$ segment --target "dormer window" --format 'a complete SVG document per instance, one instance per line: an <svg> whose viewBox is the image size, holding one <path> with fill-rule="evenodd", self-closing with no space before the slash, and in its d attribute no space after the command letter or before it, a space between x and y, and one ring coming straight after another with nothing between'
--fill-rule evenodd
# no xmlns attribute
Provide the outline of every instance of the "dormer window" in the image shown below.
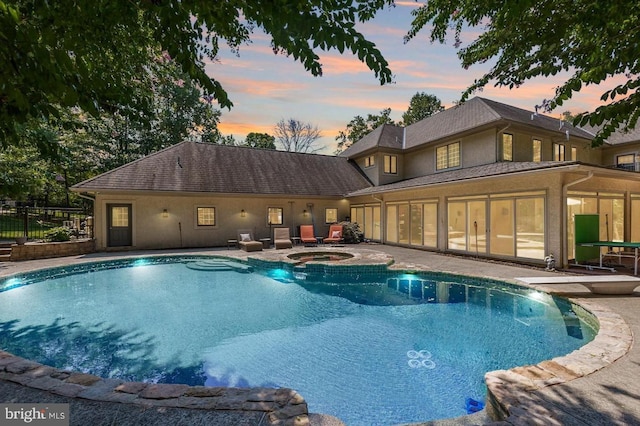
<svg viewBox="0 0 640 426"><path fill-rule="evenodd" d="M448 145L441 146L436 149L436 169L439 170L450 168L459 167L460 165L460 142L456 142Z"/></svg>
<svg viewBox="0 0 640 426"><path fill-rule="evenodd" d="M395 155L385 155L384 158L384 173L389 174L397 174L397 156Z"/></svg>
<svg viewBox="0 0 640 426"><path fill-rule="evenodd" d="M366 157L364 161L364 167L366 168L371 167L375 165L375 156L373 155Z"/></svg>
<svg viewBox="0 0 640 426"><path fill-rule="evenodd" d="M532 144L532 161L536 162L540 162L542 159L542 141L538 139L533 139Z"/></svg>

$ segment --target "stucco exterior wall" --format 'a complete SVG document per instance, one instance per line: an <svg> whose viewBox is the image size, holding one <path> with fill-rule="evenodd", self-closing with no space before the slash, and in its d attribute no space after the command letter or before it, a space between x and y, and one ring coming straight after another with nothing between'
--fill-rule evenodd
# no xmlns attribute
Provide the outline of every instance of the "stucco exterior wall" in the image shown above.
<svg viewBox="0 0 640 426"><path fill-rule="evenodd" d="M284 224L270 227L290 227L291 236L299 235L299 225L304 224L314 224L317 236L328 236L329 224L325 224L325 208L338 208L338 220L342 220L349 215L349 203L343 199L337 199L261 197L253 195L241 196L213 196L193 194L176 195L172 194L147 195L143 194L98 194L95 203L95 227L96 249L101 250L109 249L107 241L107 205L113 203L132 204L132 246L119 249L154 249L188 247L204 247L227 246L227 239L235 239L238 229L253 229L254 238L272 238L272 232L268 224L267 211L269 207L278 207L283 209ZM216 225L211 227L197 227L196 208L198 207L216 207ZM162 214L167 209L167 218ZM241 213L242 210L246 211L243 218Z"/></svg>
<svg viewBox="0 0 640 426"><path fill-rule="evenodd" d="M625 144L617 145L603 149L602 150L602 164L614 166L617 163L616 158L617 156L622 155L634 154L638 159L640 155L640 143L627 143Z"/></svg>

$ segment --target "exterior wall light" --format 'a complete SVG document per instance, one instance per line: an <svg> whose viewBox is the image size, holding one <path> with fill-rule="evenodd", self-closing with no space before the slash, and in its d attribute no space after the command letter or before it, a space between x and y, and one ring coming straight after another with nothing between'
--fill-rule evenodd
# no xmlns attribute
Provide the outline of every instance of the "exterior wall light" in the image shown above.
<svg viewBox="0 0 640 426"><path fill-rule="evenodd" d="M306 217L308 213L306 209L303 210L303 215Z"/></svg>
<svg viewBox="0 0 640 426"><path fill-rule="evenodd" d="M165 209L163 209L162 213L162 217L164 218L168 218L169 214L168 216L168 211L165 207Z"/></svg>
<svg viewBox="0 0 640 426"><path fill-rule="evenodd" d="M244 217L242 218L246 217L246 213L244 209L242 209L240 213L241 217Z"/></svg>

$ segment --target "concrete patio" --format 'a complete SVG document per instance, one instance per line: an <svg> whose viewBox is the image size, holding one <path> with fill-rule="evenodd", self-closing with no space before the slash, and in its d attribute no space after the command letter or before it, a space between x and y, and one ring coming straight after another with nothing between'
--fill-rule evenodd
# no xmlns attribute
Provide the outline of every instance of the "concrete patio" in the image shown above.
<svg viewBox="0 0 640 426"><path fill-rule="evenodd" d="M600 347L570 364L568 370L593 367L594 372L578 378L566 377L559 379L566 371L559 373L553 381L543 374L539 377L532 376L534 369L522 370L514 389L500 396L512 415L500 424L615 425L640 424L640 351L631 339L640 329L640 293L622 296L594 295L582 285L569 283L565 285L538 286L550 292L568 297L598 314L601 322L606 324L609 352ZM26 386L3 378L0 381L0 402L68 402L71 406L71 424L202 425L207 424L260 425L275 424L254 412L227 410L207 410L166 406L145 406L67 397ZM428 270L499 279L515 283L515 277L557 276L563 272L548 272L540 268L440 254L404 248L380 245L358 245L344 248L367 254L374 252L378 260L394 259L394 268ZM242 259L254 254L238 250L206 249L112 253L97 253L79 256L32 261L0 263L0 277L31 270L76 263L113 259L125 256L173 254L216 254ZM493 423L484 411L475 415L424 423L432 425L477 425ZM309 414L306 424L325 426L342 424L337 419L319 414ZM275 250L264 250L266 256L276 255ZM526 386L544 381L544 386ZM506 375L498 375L494 379L505 380ZM289 252L289 250L278 250L277 254ZM4 367L0 361L0 374ZM570 271L577 274L585 271ZM531 382L522 381L522 376ZM290 419L290 424L297 424Z"/></svg>

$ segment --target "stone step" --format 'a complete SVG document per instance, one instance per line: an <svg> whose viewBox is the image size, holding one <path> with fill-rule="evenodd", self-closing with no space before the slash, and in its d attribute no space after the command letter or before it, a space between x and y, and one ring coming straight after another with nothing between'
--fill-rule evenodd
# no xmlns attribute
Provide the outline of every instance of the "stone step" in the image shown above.
<svg viewBox="0 0 640 426"><path fill-rule="evenodd" d="M11 259L11 255L9 254L0 254L0 262L6 261L10 261Z"/></svg>

